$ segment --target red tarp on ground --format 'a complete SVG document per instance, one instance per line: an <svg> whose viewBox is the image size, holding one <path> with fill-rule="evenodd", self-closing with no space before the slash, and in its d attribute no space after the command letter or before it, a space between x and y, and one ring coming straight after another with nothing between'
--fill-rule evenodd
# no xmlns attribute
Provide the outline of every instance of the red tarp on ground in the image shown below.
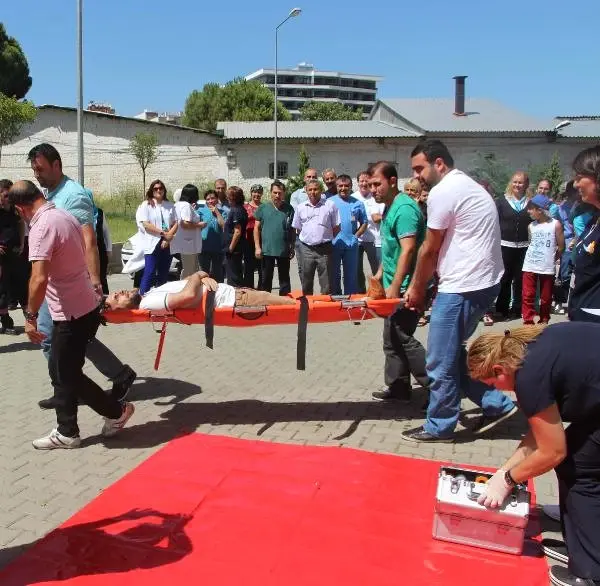
<svg viewBox="0 0 600 586"><path fill-rule="evenodd" d="M547 585L547 565L543 557L510 555L436 541L431 537L434 501L439 463L336 447L308 447L194 434L173 441L103 493L61 527L49 534L0 573L0 585L49 584L131 586L197 585L218 586L399 586L445 586L526 584L530 586Z"/></svg>

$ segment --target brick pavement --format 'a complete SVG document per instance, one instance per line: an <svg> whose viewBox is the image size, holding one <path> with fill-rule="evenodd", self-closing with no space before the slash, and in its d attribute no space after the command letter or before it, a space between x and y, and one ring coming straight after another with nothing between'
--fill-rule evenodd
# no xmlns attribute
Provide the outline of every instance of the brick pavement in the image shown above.
<svg viewBox="0 0 600 586"><path fill-rule="evenodd" d="M123 361L132 365L140 376L131 393L137 409L129 427L118 437L105 441L99 436L101 420L87 408L79 409L83 448L75 451L36 452L29 442L54 426L54 412L40 411L36 401L50 394L46 364L39 350L28 343L24 335L13 337L0 336L0 505L0 567L26 547L71 516L102 491L178 434L195 431L262 440L308 444L339 445L407 456L498 467L509 456L525 429L525 421L520 415L474 442L464 431L455 444L421 445L402 442L400 432L423 422L419 407L425 398L417 391L411 407L392 406L370 401L370 392L382 384L381 320L373 320L356 326L349 323L309 325L306 372L295 371L295 326L240 329L216 328L214 351L204 348L203 328L170 324L159 373L152 371L158 337L147 323L101 328L99 336ZM552 473L535 481L541 503L558 500ZM111 287L129 287L129 278L119 275L110 278ZM109 387L94 369L86 366L87 373L104 387ZM463 404L468 416L475 416L473 404ZM424 342L427 328L420 328L417 336ZM19 313L15 313L17 324L22 325ZM297 280L297 272L292 268L292 277Z"/></svg>

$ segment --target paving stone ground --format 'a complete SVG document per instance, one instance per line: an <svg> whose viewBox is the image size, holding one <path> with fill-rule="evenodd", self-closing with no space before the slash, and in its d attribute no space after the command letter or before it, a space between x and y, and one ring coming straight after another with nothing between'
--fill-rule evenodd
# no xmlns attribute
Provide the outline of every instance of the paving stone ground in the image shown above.
<svg viewBox="0 0 600 586"><path fill-rule="evenodd" d="M83 440L82 450L38 452L31 447L31 440L49 431L55 424L54 411L40 411L36 401L51 394L46 363L38 347L31 345L23 334L16 337L0 337L0 567L77 511L178 434L195 431L268 441L350 447L404 456L499 467L512 452L527 427L521 414L476 440L463 430L455 444L420 445L403 442L401 432L423 422L420 408L425 398L418 390L410 407L393 406L371 401L370 393L382 384L381 320L372 320L356 326L350 323L310 325L308 335L307 369L303 372L296 371L296 327L216 328L214 351L205 348L203 328L170 324L159 372L152 370L158 338L149 324L112 325L101 329L98 337L139 373L131 394L137 412L121 436L106 441L100 437L101 419L86 407L80 408L80 423ZM557 503L556 481L551 473L535 481L540 503ZM130 280L120 274L109 278L111 289L130 287ZM90 364L85 371L107 389L109 385ZM466 418L478 415L474 405L465 400ZM418 329L418 338L425 342L427 327ZM21 314L14 312L17 325L22 326Z"/></svg>

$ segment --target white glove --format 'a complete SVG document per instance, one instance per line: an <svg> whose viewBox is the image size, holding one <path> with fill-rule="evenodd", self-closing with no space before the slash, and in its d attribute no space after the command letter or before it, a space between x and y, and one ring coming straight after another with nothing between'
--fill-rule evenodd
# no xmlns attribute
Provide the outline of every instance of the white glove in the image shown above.
<svg viewBox="0 0 600 586"><path fill-rule="evenodd" d="M506 471L500 468L490 479L486 484L485 490L478 499L478 503L488 508L500 508L511 492L513 488L506 482L505 477Z"/></svg>

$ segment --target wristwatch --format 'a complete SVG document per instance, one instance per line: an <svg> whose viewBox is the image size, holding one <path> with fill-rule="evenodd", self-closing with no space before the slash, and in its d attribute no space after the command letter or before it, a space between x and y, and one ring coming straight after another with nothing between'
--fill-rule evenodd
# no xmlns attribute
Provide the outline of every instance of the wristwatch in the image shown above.
<svg viewBox="0 0 600 586"><path fill-rule="evenodd" d="M510 470L507 470L504 475L504 479L507 485L512 488L517 485L517 484L510 473Z"/></svg>
<svg viewBox="0 0 600 586"><path fill-rule="evenodd" d="M23 310L24 317L26 321L31 323L36 322L39 314L37 312L35 313L30 312L26 310Z"/></svg>

